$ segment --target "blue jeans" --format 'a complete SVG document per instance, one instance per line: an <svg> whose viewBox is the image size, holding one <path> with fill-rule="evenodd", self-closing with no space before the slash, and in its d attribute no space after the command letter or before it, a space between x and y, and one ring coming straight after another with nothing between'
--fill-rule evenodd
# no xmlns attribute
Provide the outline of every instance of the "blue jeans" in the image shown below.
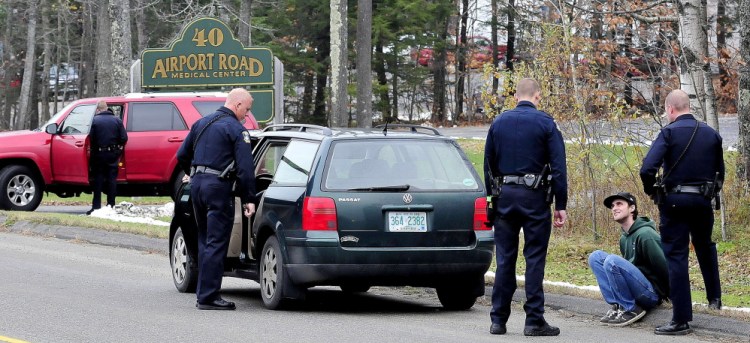
<svg viewBox="0 0 750 343"><path fill-rule="evenodd" d="M610 304L619 304L625 311L631 311L635 309L636 304L646 310L653 308L659 303L659 298L650 282L637 267L628 261L617 255L607 253L598 249L589 255L589 265L593 272L597 280L600 290L605 301Z"/></svg>

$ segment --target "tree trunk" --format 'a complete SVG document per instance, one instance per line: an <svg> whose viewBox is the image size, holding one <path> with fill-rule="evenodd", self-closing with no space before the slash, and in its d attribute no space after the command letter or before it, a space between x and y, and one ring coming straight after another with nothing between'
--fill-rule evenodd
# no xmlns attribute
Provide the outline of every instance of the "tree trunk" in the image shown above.
<svg viewBox="0 0 750 343"><path fill-rule="evenodd" d="M740 53L742 60L746 63L740 64L739 77L738 111L739 133L739 138L738 151L740 155L740 159L737 170L739 178L743 180L746 188L750 186L750 0L739 0L738 15L740 19L739 31L740 37Z"/></svg>
<svg viewBox="0 0 750 343"><path fill-rule="evenodd" d="M507 30L508 34L507 41L507 49L506 53L505 58L506 69L512 72L514 69L513 60L515 57L515 44L516 38L515 17L516 11L515 4L515 0L509 0L508 5L507 11L508 15ZM493 42L494 46L498 46L496 42ZM497 52L494 53L497 55Z"/></svg>
<svg viewBox="0 0 750 343"><path fill-rule="evenodd" d="M15 73L15 69L12 63L11 56L14 56L13 47L10 43L11 41L11 24L12 16L6 16L5 29L6 27L2 40L4 48L2 59L2 67L5 72L5 76L2 81L4 85L10 85L12 77ZM3 106L2 111L2 115L0 115L0 131L8 130L12 129L11 114L11 109L15 101L13 96L13 90L9 87L2 87L2 102Z"/></svg>
<svg viewBox="0 0 750 343"><path fill-rule="evenodd" d="M446 63L447 59L446 46L446 42L448 34L448 18L445 18L441 27L439 27L439 41L434 50L433 79L433 96L432 121L441 124L445 124L446 116L446 81L445 77L446 73Z"/></svg>
<svg viewBox="0 0 750 343"><path fill-rule="evenodd" d="M493 53L492 60L493 69L498 71L499 62L497 50L498 42L498 22L497 18L498 12L498 7L497 0L491 0L491 20L490 24L492 49ZM496 96L498 92L499 82L498 78L494 77L492 79L492 92L493 96ZM508 40L510 43L510 30L508 36Z"/></svg>
<svg viewBox="0 0 750 343"><path fill-rule="evenodd" d="M137 38L137 52L140 53L144 51L148 46L148 35L146 32L146 27L148 24L146 21L146 16L145 12L146 0L135 0L135 22Z"/></svg>
<svg viewBox="0 0 750 343"><path fill-rule="evenodd" d="M13 127L16 130L28 128L28 119L31 112L31 107L34 105L31 101L31 96L33 81L35 77L36 43L36 30L38 19L38 1L32 1L28 4L28 10L29 20L27 28L27 41L25 57L24 70L21 88L19 108Z"/></svg>
<svg viewBox="0 0 750 343"><path fill-rule="evenodd" d="M467 58L471 53L469 49L467 33L469 0L462 0L461 5L460 30L457 55L458 59L456 89L456 105L455 116L453 119L454 124L464 113L464 106L465 80L467 72Z"/></svg>
<svg viewBox="0 0 750 343"><path fill-rule="evenodd" d="M49 90L50 80L49 76L50 72L52 49L52 45L50 39L53 33L50 30L49 24L50 14L47 4L43 4L42 24L43 44L43 65L40 88L42 103L42 112L45 118L49 117L50 110L49 107L49 100L52 95L56 98L56 94L49 94ZM59 22L60 16L58 13L57 19ZM58 76L59 74L59 68L58 70Z"/></svg>
<svg viewBox="0 0 750 343"><path fill-rule="evenodd" d="M372 41L372 0L358 0L357 21L357 42L356 46L357 54L357 102L356 106L357 110L357 126L363 128L368 128L372 127Z"/></svg>
<svg viewBox="0 0 750 343"><path fill-rule="evenodd" d="M114 79L111 68L113 63L111 51L112 49L111 25L109 21L109 1L99 1L96 19L97 44L96 51L96 96L109 96L113 95Z"/></svg>
<svg viewBox="0 0 750 343"><path fill-rule="evenodd" d="M83 26L83 34L81 48L82 61L80 71L79 98L90 97L95 96L96 77L96 56L98 55L94 49L94 41L95 37L93 13L94 8L92 5L84 3L82 8Z"/></svg>
<svg viewBox="0 0 750 343"><path fill-rule="evenodd" d="M301 108L300 113L300 118L296 119L302 122L306 122L309 121L312 114L313 92L315 87L314 82L314 78L315 74L312 70L308 70L305 74L303 85L303 91Z"/></svg>
<svg viewBox="0 0 750 343"><path fill-rule="evenodd" d="M132 62L131 25L130 6L128 0L110 0L110 8L109 15L111 27L111 32L112 48L111 52L112 60L112 72L114 79L112 91L113 95L122 95L130 92L130 69Z"/></svg>
<svg viewBox="0 0 750 343"><path fill-rule="evenodd" d="M240 42L246 47L252 45L251 26L251 12L252 0L242 0L240 6L239 30L238 30Z"/></svg>
<svg viewBox="0 0 750 343"><path fill-rule="evenodd" d="M328 72L330 63L325 62L331 53L330 48L330 36L325 32L321 32L317 40L316 64L320 66L316 75L316 92L314 102L314 108L311 120L313 124L322 125L326 125L326 123L330 123L330 119L326 110L326 90L328 78ZM345 118L349 118L345 108L344 107L341 114ZM346 96L345 91L342 96Z"/></svg>
<svg viewBox="0 0 750 343"><path fill-rule="evenodd" d="M347 85L348 81L347 72L347 49L348 45L347 26L347 0L330 0L330 54L331 76L331 101L332 105L329 125L333 127L346 127L348 115L347 110ZM321 78L320 73L318 76L318 87L321 87ZM316 99L316 105L320 105ZM325 88L325 81L322 85ZM318 55L322 54L319 50Z"/></svg>
<svg viewBox="0 0 750 343"><path fill-rule="evenodd" d="M376 42L375 47L375 60L374 67L379 87L378 94L380 99L378 107L382 114L385 122L389 122L391 115L391 110L389 95L387 88L388 84L388 81L386 73L386 61L383 46L383 37L379 37ZM395 74L392 73L392 77L396 78Z"/></svg>
<svg viewBox="0 0 750 343"><path fill-rule="evenodd" d="M701 0L680 0L678 4L678 14L680 26L679 30L678 39L681 48L680 61L680 79L681 89L687 93L690 98L691 108L692 112L702 119L706 120L705 101L705 92L704 87L703 74L705 51L707 51L707 36L703 28L706 24L707 20L701 7Z"/></svg>

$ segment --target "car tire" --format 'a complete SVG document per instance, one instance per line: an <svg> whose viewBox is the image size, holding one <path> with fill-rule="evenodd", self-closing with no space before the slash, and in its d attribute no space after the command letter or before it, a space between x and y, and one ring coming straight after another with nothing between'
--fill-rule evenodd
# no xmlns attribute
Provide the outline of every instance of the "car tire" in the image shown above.
<svg viewBox="0 0 750 343"><path fill-rule="evenodd" d="M455 311L471 309L475 303L477 298L472 291L473 288L469 287L445 286L447 287L438 287L436 290L439 300L445 309Z"/></svg>
<svg viewBox="0 0 750 343"><path fill-rule="evenodd" d="M289 282L285 267L285 263L278 240L275 236L271 236L265 243L261 254L259 270L259 282L261 290L261 297L265 307L272 310L280 310L287 306L289 299L285 299L285 292L288 287L294 287Z"/></svg>
<svg viewBox="0 0 750 343"><path fill-rule="evenodd" d="M354 293L364 293L368 292L371 287L371 286L367 285L355 284L343 284L345 285L340 285L341 290L345 293L353 294Z"/></svg>
<svg viewBox="0 0 750 343"><path fill-rule="evenodd" d="M172 238L172 242L170 250L170 264L172 272L172 276L175 286L180 293L191 293L195 292L198 280L198 268L196 254L190 247L183 234L182 228L178 228L175 232Z"/></svg>
<svg viewBox="0 0 750 343"><path fill-rule="evenodd" d="M12 165L0 170L0 209L18 211L34 211L39 205L42 199L43 183L39 177L29 167L18 165Z"/></svg>

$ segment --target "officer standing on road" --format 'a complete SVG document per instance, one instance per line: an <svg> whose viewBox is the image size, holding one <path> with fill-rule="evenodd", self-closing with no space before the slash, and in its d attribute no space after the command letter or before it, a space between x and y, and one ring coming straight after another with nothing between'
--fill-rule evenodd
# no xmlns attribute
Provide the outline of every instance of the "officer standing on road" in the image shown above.
<svg viewBox="0 0 750 343"><path fill-rule="evenodd" d="M214 113L201 119L194 124L184 142L176 154L182 168L192 176L191 195L198 229L199 263L199 275L197 291L197 308L203 310L235 310L235 303L221 299L220 292L224 270L224 260L227 254L229 242L234 220L235 206L232 182L237 182L239 196L242 202L244 216L251 217L255 211L255 180L250 136L242 124L253 103L253 98L246 89L236 88L228 94L225 104ZM236 176L228 178L220 176L229 165L235 162Z"/></svg>
<svg viewBox="0 0 750 343"><path fill-rule="evenodd" d="M516 108L505 112L493 122L489 129L485 150L485 173L486 189L491 190L493 175L498 181L500 192L494 211L495 218L494 222L497 268L492 297L491 324L490 333L495 334L506 334L506 323L510 315L512 297L517 287L515 274L520 229L523 228L525 243L523 253L526 260L525 287L527 300L524 306L526 314L524 336L555 336L560 334L559 328L549 325L544 318L544 294L542 285L552 221L550 210L551 194L555 198L554 227L562 227L566 220L567 188L567 174L564 141L552 117L536 108L541 98L541 88L535 80L527 78L518 83L515 97L518 103Z"/></svg>
<svg viewBox="0 0 750 343"><path fill-rule="evenodd" d="M93 192L92 209L87 212L87 216L94 211L101 208L101 195L104 185L107 196L107 206L115 207L116 192L116 182L119 166L119 161L128 138L122 120L114 115L105 101L101 100L96 104L96 114L93 118L89 136L91 150L89 167L93 181Z"/></svg>
<svg viewBox="0 0 750 343"><path fill-rule="evenodd" d="M723 159L722 138L714 129L699 121L691 114L688 94L680 90L674 90L665 99L665 110L670 123L660 131L643 162L640 173L645 193L651 196L659 206L661 242L668 265L671 301L673 305L673 313L671 322L655 329L655 334L668 335L681 335L693 332L688 323L692 319L692 307L688 269L688 255L691 238L703 277L710 308L721 309L721 294L716 245L711 239L714 217L711 201L718 193L724 178L725 168ZM664 168L661 182L657 183L657 173L660 167Z"/></svg>

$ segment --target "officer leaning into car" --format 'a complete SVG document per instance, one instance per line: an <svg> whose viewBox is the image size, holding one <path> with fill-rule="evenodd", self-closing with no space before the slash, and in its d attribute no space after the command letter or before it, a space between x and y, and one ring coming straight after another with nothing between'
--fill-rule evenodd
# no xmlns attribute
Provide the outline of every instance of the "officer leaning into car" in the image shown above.
<svg viewBox="0 0 750 343"><path fill-rule="evenodd" d="M655 334L668 335L680 335L692 332L688 322L692 320L692 307L688 269L689 243L692 241L704 281L709 307L715 309L721 309L721 292L716 245L711 239L714 221L712 199L719 203L717 196L724 179L725 167L723 159L722 138L716 131L690 114L690 103L688 95L681 90L674 90L665 99L665 108L670 124L661 129L644 160L640 173L645 192L655 200L659 208L661 241L664 253L668 263L670 299L674 308L671 322L655 328ZM663 175L657 176L659 167L663 167Z"/></svg>
<svg viewBox="0 0 750 343"><path fill-rule="evenodd" d="M114 115L104 100L97 102L95 115L92 121L89 137L91 151L89 165L91 174L93 193L92 208L85 214L90 215L93 211L101 208L101 194L104 188L107 198L107 205L111 207L115 206L117 179L119 161L128 138L122 120Z"/></svg>
<svg viewBox="0 0 750 343"><path fill-rule="evenodd" d="M517 287L515 270L518 252L519 232L523 227L525 243L523 253L526 260L525 287L527 300L524 306L526 314L524 336L555 336L560 334L559 328L549 325L544 318L544 295L542 285L552 221L550 210L551 196L555 199L554 222L555 227L562 227L566 220L567 190L567 174L564 141L552 117L536 108L541 98L541 88L535 80L527 78L518 82L515 97L518 103L516 108L505 112L491 124L487 137L485 151L485 174L486 190L495 189L493 196L498 197L489 215L494 217L494 234L496 249L497 268L492 297L491 324L490 333L495 334L505 334L507 321L510 315L512 297Z"/></svg>
<svg viewBox="0 0 750 343"><path fill-rule="evenodd" d="M235 310L235 303L221 299L220 292L224 270L224 260L226 256L234 220L235 206L233 183L237 183L237 192L243 205L243 213L247 218L255 213L255 180L250 136L242 124L253 103L253 98L246 89L236 88L229 92L225 104L214 113L199 120L192 126L190 132L177 153L177 158L183 170L191 176L191 194L198 231L199 263L199 272L196 308L203 310ZM235 171L229 174L234 176L225 177L233 162Z"/></svg>

